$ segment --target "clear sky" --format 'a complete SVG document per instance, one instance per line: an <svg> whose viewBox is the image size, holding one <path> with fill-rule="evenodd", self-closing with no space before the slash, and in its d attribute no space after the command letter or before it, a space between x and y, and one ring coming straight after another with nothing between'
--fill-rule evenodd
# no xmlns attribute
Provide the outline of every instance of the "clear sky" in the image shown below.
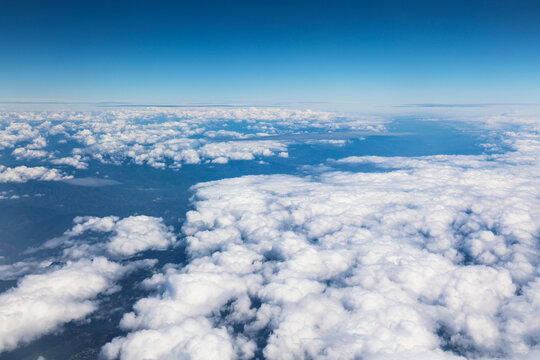
<svg viewBox="0 0 540 360"><path fill-rule="evenodd" d="M0 13L0 99L22 98L94 101L121 101L137 103L269 103L302 101L309 102L340 102L364 104L540 102L540 1L316 1L140 1L2 1Z"/></svg>

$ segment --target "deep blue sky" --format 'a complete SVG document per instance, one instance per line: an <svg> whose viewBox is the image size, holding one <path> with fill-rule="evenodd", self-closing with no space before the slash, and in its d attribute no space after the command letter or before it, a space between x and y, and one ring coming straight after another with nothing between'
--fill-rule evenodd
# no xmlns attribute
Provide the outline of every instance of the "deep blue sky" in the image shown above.
<svg viewBox="0 0 540 360"><path fill-rule="evenodd" d="M296 101L350 102L364 104L526 102L540 102L540 1L315 1L195 1L190 2L138 1L17 1L1 1L0 16L0 98L30 98L99 101L124 101L140 103L266 103Z"/></svg>

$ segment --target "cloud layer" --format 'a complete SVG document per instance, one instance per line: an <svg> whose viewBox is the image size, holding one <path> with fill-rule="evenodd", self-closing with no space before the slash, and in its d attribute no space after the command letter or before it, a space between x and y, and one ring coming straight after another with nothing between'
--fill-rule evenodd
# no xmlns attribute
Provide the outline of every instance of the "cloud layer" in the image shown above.
<svg viewBox="0 0 540 360"><path fill-rule="evenodd" d="M159 168L171 167L178 168L185 164L215 163L222 164L232 160L250 160L274 156L287 157L287 145L286 141L263 139L270 135L311 132L315 130L324 131L349 130L379 131L383 129L380 119L366 117L350 119L329 112L303 111L274 108L217 108L195 109L165 108L145 108L87 112L10 112L0 113L0 150L13 148L11 155L21 161L38 161L64 167L68 166L77 169L86 169L91 159L106 163L119 164L127 162ZM55 144L69 142L69 151L60 152L54 148Z"/></svg>
<svg viewBox="0 0 540 360"><path fill-rule="evenodd" d="M538 273L540 201L540 141L536 132L523 126L521 132L506 132L502 144L511 151L484 156L444 155L421 157L352 157L329 161L315 177L279 175L251 176L196 185L193 211L188 212L183 231L190 261L185 267L169 265L140 284L155 293L138 301L119 323L127 335L114 339L101 350L104 358L139 359L222 359L264 357L270 359L383 359L536 358L540 353L540 278ZM0 113L0 146L4 155L31 166L0 166L0 183L63 180L70 184L88 186L107 185L106 181L89 177L74 179L64 171L89 169L91 161L120 165L130 163L161 168L178 168L187 164L223 164L233 160L258 160L273 156L288 157L288 146L293 137L320 131L326 134L340 130L383 131L380 119L353 119L322 112L254 108L222 109L146 109L90 112L52 112ZM131 257L147 250L164 250L178 244L175 233L158 218L145 216L76 217L74 227L29 253L58 249L57 265L34 259L0 267L0 279L20 279L17 286L0 295L0 353L58 329L66 322L82 319L98 308L97 296L115 290L115 281L136 266L152 266L155 262L136 263ZM357 174L327 170L348 164L371 164L381 171ZM307 143L345 146L346 140L306 139ZM20 196L4 191L0 199Z"/></svg>
<svg viewBox="0 0 540 360"><path fill-rule="evenodd" d="M176 358L185 354L209 358L250 358L258 350L268 359L316 358L321 359L454 359L476 357L526 358L537 355L540 329L540 279L538 275L540 199L540 140L535 133L508 133L507 138L514 150L499 156L451 156L416 158L357 158L344 161L369 162L394 170L371 173L328 172L315 179L282 175L244 177L201 184L195 187L195 210L188 212L184 228L191 262L182 269L172 268L147 280L146 285L156 287L156 295L137 301L132 312L124 316L120 325L128 334L104 346L103 355L112 359ZM205 335L213 345L204 348Z"/></svg>

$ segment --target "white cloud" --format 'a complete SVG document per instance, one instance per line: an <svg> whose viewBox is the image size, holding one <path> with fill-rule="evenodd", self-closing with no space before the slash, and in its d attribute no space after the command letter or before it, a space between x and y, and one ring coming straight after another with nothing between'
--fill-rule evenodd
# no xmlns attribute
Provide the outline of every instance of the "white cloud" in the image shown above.
<svg viewBox="0 0 540 360"><path fill-rule="evenodd" d="M183 359L204 360L216 358L216 354L223 360L236 358L230 340L230 336L224 328L213 328L211 322L204 318L190 319L178 326L170 327L163 332L152 330L147 330L129 335L126 341L116 339L106 345L101 354L108 358L117 358L134 360L157 359Z"/></svg>
<svg viewBox="0 0 540 360"><path fill-rule="evenodd" d="M39 248L34 250L64 247L64 255L71 259L104 253L109 256L118 257L128 257L147 250L164 250L176 244L176 238L171 227L167 227L161 218L139 215L121 219L115 216L101 217L77 217L73 220L75 224L71 229L64 232L63 236L49 240ZM105 242L89 243L76 237L90 231L101 233L112 233Z"/></svg>
<svg viewBox="0 0 540 360"><path fill-rule="evenodd" d="M68 230L64 233L67 237L71 237L78 236L88 231L101 232L112 232L117 222L120 218L116 216L100 217L84 217L78 216L73 219L75 224L72 229Z"/></svg>
<svg viewBox="0 0 540 360"><path fill-rule="evenodd" d="M508 133L513 150L505 154L489 156L444 156L417 158L358 158L345 161L375 162L379 166L395 170L376 173L327 172L313 179L282 175L241 177L196 185L195 210L188 212L184 226L191 262L182 269L171 268L144 284L157 287L157 295L139 300L121 322L128 335L114 339L102 352L109 358L130 358L136 349L150 358L162 359L178 357L175 347L185 350L185 338L174 332L204 318L213 326L205 330L209 336L226 328L228 335L220 338L234 350L234 357L249 356L242 346L253 350L254 343L246 340L267 335L264 357L270 359L316 358L321 359L453 359L475 357L525 358L538 352L540 325L539 247L540 189L540 141L535 133ZM212 350L206 358L221 358L218 350ZM150 346L157 337L164 346Z"/></svg>
<svg viewBox="0 0 540 360"><path fill-rule="evenodd" d="M34 261L27 262L21 261L12 264L4 265L0 265L0 280L12 280L16 279L21 276L33 271L37 268L50 266L50 262L46 260L40 262Z"/></svg>
<svg viewBox="0 0 540 360"><path fill-rule="evenodd" d="M287 146L282 142L265 140L214 142L208 143L208 139L195 139L187 137L199 131L182 129L179 123L168 123L169 127L163 128L165 124L153 125L132 125L125 129L116 127L111 124L102 124L96 129L85 129L76 133L73 137L85 145L81 152L92 156L99 161L106 162L119 163L125 160L130 160L137 164L146 164L157 168L172 167L179 167L183 164L198 164L205 159L218 163L225 163L229 160L252 160L257 156L275 156L277 152L286 152Z"/></svg>
<svg viewBox="0 0 540 360"><path fill-rule="evenodd" d="M253 160L257 156L275 156L277 152L286 152L287 147L284 143L276 141L268 141L263 140L259 141L235 141L211 143L207 144L200 148L199 152L203 158L215 159L217 163L223 163L229 160Z"/></svg>
<svg viewBox="0 0 540 360"><path fill-rule="evenodd" d="M248 136L239 132L235 131L226 130L220 129L222 130L210 130L205 132L204 135L209 138L234 138L239 139L248 137Z"/></svg>
<svg viewBox="0 0 540 360"><path fill-rule="evenodd" d="M384 129L381 118L375 117L358 117L350 118L334 113L306 110L297 110L273 108L198 108L189 109L172 108L142 108L107 111L75 112L10 112L0 113L0 133L5 135L0 147L12 147L22 142L28 143L14 150L13 155L20 159L47 158L54 165L69 165L79 169L85 169L90 158L106 163L120 164L126 161L158 168L179 168L184 164L198 164L202 162L226 163L230 160L253 160L259 156L287 156L287 145L282 141L260 139L270 135L304 133L312 131L358 130L378 132ZM79 143L80 147L72 149L72 153L55 158L58 154L36 149L43 149L52 138L59 143L69 140ZM258 137L248 141L220 141L220 139L246 139L251 137Z"/></svg>
<svg viewBox="0 0 540 360"><path fill-rule="evenodd" d="M128 272L140 267L154 267L157 260L124 261L123 265L111 261L102 255L124 258L149 249L162 250L174 245L176 238L169 228L164 225L162 219L145 216L134 216L121 219L115 216L101 217L78 217L74 219L75 225L58 238L52 239L37 249L31 249L28 253L34 253L40 250L63 247L62 258L40 261L19 262L7 265L0 265L0 279L8 280L20 278L17 286L0 295L0 352L13 349L22 344L27 343L43 335L54 331L67 322L84 318L98 308L97 295L117 290L115 281ZM111 233L106 241L90 242L78 237L89 231L100 233ZM66 262L61 266L53 266L53 261Z"/></svg>
<svg viewBox="0 0 540 360"><path fill-rule="evenodd" d="M37 129L35 129L29 124L22 122L11 122L6 126L4 128L0 128L0 150L6 148L10 148L21 142L25 142L37 137L39 133Z"/></svg>
<svg viewBox="0 0 540 360"><path fill-rule="evenodd" d="M47 146L47 142L45 138L41 135L33 138L31 143L26 146L29 149L39 149L43 148Z"/></svg>
<svg viewBox="0 0 540 360"><path fill-rule="evenodd" d="M19 282L18 286L0 295L0 352L13 349L22 343L27 343L42 335L56 330L64 323L74 320L81 319L97 309L97 304L93 300L100 293L110 288L115 280L125 272L124 268L120 265L99 257L92 260L85 259L74 262L69 262L64 266L40 275L27 275Z"/></svg>
<svg viewBox="0 0 540 360"><path fill-rule="evenodd" d="M77 169L87 169L88 165L84 160L81 155L74 155L70 157L64 157L50 160L51 163L57 165L66 165L71 166Z"/></svg>
<svg viewBox="0 0 540 360"><path fill-rule="evenodd" d="M165 250L176 243L176 238L169 228L164 225L162 219L158 218L140 215L142 216L132 216L121 220L117 222L114 228L115 235L110 240L106 246L108 252L114 255L131 256L139 252L149 250Z"/></svg>
<svg viewBox="0 0 540 360"><path fill-rule="evenodd" d="M61 171L40 166L36 167L18 166L12 168L0 165L0 183L14 182L19 183L23 183L31 180L48 181L58 181L72 178L72 176L65 175Z"/></svg>
<svg viewBox="0 0 540 360"><path fill-rule="evenodd" d="M24 158L27 159L37 159L46 157L48 154L48 152L44 150L38 150L23 148L15 148L17 149L13 150L12 155L16 157L19 160Z"/></svg>

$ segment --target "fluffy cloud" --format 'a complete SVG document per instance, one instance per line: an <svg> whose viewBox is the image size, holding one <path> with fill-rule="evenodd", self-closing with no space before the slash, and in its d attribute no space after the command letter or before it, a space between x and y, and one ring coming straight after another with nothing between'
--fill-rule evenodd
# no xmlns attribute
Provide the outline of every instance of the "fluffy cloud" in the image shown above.
<svg viewBox="0 0 540 360"><path fill-rule="evenodd" d="M61 171L40 166L36 167L18 166L12 168L0 165L0 183L6 183L10 182L23 183L30 180L49 181L58 181L72 178L72 176L65 175Z"/></svg>
<svg viewBox="0 0 540 360"><path fill-rule="evenodd" d="M11 350L23 343L29 342L44 334L54 331L67 322L83 318L97 309L98 303L94 300L98 294L114 290L115 281L127 272L139 267L150 267L155 265L156 260L125 261L121 264L107 259L104 255L122 260L139 252L151 249L162 250L174 245L176 238L169 228L164 225L162 219L145 216L134 216L121 219L115 216L101 217L76 217L74 226L60 237L49 240L42 247L28 251L35 254L39 250L63 247L63 256L55 260L66 265L53 266L53 260L21 262L8 265L0 265L0 279L16 279L23 275L17 286L0 295L0 353L6 350ZM80 236L88 232L110 234L105 241L92 242L84 240Z"/></svg>
<svg viewBox="0 0 540 360"><path fill-rule="evenodd" d="M287 146L283 143L276 141L236 141L212 143L204 145L198 152L205 158L213 159L213 162L221 163L226 162L229 160L253 160L257 156L274 156L276 152L281 153L287 151Z"/></svg>
<svg viewBox="0 0 540 360"><path fill-rule="evenodd" d="M64 165L71 166L77 169L87 169L88 165L84 160L81 155L75 155L68 157L64 157L50 160L51 163L55 165Z"/></svg>
<svg viewBox="0 0 540 360"><path fill-rule="evenodd" d="M18 159L42 159L56 165L68 165L80 169L85 169L90 158L106 163L120 164L126 161L158 168L178 168L185 164L197 164L204 162L222 164L232 160L252 160L258 157L287 156L287 144L282 141L264 139L265 136L316 131L354 130L377 131L384 130L379 117L359 117L349 118L333 113L307 110L303 111L277 108L199 108L192 109L170 108L143 108L108 111L76 112L10 112L0 113L0 135L4 136L0 148L19 146L11 154ZM47 141L56 141L69 144L70 154L46 151Z"/></svg>
<svg viewBox="0 0 540 360"><path fill-rule="evenodd" d="M0 295L0 352L13 349L22 343L26 343L44 334L54 331L62 324L74 320L81 319L98 308L95 297L100 293L110 288L115 280L126 271L121 265L111 262L104 258L99 257L92 260L85 259L74 262L69 262L64 266L42 274L25 276L16 287Z"/></svg>
<svg viewBox="0 0 540 360"><path fill-rule="evenodd" d="M22 122L9 122L9 124L3 128L0 128L0 149L10 148L21 142L29 141L39 136L39 130L36 129L30 124Z"/></svg>
<svg viewBox="0 0 540 360"><path fill-rule="evenodd" d="M140 299L120 323L129 335L117 338L103 348L103 355L112 359L175 358L185 354L198 354L198 346L187 347L191 340L197 345L203 333L219 340L219 347L207 348L206 358L251 357L259 344L265 344L262 352L267 359L317 358L322 359L460 359L474 357L527 358L538 354L540 302L538 223L540 216L540 142L537 134L508 132L507 139L514 149L504 154L489 156L446 156L415 158L349 158L343 162L371 162L388 170L369 173L328 172L314 178L279 175L241 177L196 185L195 210L189 212L183 228L191 260L183 269L170 268L144 283L157 289L156 296Z"/></svg>
<svg viewBox="0 0 540 360"><path fill-rule="evenodd" d="M27 159L37 159L46 157L48 154L48 152L43 150L38 150L23 148L16 148L12 153L12 155L16 157L19 160L24 158Z"/></svg>
<svg viewBox="0 0 540 360"><path fill-rule="evenodd" d="M172 326L165 331L165 337L162 331L148 330L138 333L130 334L126 340L115 339L104 348L103 355L109 358L116 358L121 354L121 359L152 359L159 358L182 359L204 360L216 358L217 353L220 359L233 359L235 354L231 344L230 336L224 328L214 328L209 320L203 317L196 319L190 319L177 326Z"/></svg>
<svg viewBox="0 0 540 360"><path fill-rule="evenodd" d="M145 164L156 168L173 167L180 167L184 164L198 164L206 160L216 163L225 163L229 160L252 160L258 156L275 156L276 152L286 152L287 146L283 142L262 140L254 141L215 141L208 144L208 139L191 137L203 131L205 124L187 124L181 121L177 122L153 124L129 124L116 122L95 124L77 132L72 137L78 141L84 143L84 147L76 150L77 155L86 154L102 162L120 163L126 160L139 164ZM224 132L220 134L227 134L236 137L236 132Z"/></svg>
<svg viewBox="0 0 540 360"><path fill-rule="evenodd" d="M30 262L20 261L12 264L4 265L0 265L0 280L11 280L16 279L21 276L31 272L35 270L36 268L41 267L46 267L50 265L50 261L45 260L41 262L32 261ZM1 256L0 260L2 260Z"/></svg>
<svg viewBox="0 0 540 360"><path fill-rule="evenodd" d="M79 258L94 254L103 254L115 257L128 257L147 250L164 250L176 244L176 236L172 233L172 228L166 226L161 218L139 215L121 219L115 216L101 217L75 217L73 228L64 232L63 236L49 240L39 248L34 250L64 247L64 254L70 258ZM101 241L92 243L77 238L86 232L105 233L112 233L105 242Z"/></svg>
<svg viewBox="0 0 540 360"><path fill-rule="evenodd" d="M111 254L125 256L130 256L142 251L151 250L164 250L175 244L176 238L169 228L164 225L162 219L148 216L133 216L121 220L116 223L113 230L115 234L106 245L107 251Z"/></svg>

